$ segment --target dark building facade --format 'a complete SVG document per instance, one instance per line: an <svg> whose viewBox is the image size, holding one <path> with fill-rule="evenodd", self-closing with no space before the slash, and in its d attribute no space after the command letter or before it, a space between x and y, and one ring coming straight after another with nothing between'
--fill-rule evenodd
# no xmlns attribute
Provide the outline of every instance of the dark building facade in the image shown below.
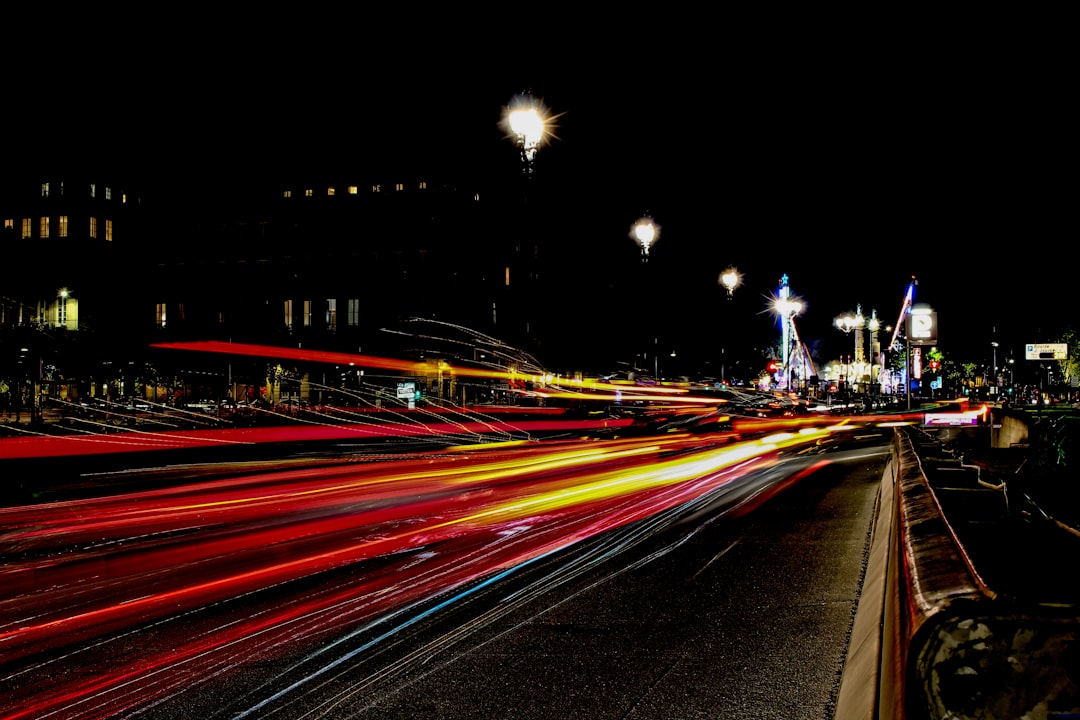
<svg viewBox="0 0 1080 720"><path fill-rule="evenodd" d="M470 361L481 351L507 365L525 363L540 345L542 328L534 318L542 274L538 233L520 231L518 187L487 193L440 178L322 178L230 197L202 197L196 192L147 202L112 183L83 175L26 179L4 188L0 196L3 247L10 264L0 286L3 375L26 396L144 395L148 386L183 385L185 395L221 394L221 362L153 351L161 344L208 340L403 357L442 352L452 361ZM263 370L253 366L244 382L261 383ZM29 359L17 356L30 343ZM245 374L239 364L227 373Z"/></svg>

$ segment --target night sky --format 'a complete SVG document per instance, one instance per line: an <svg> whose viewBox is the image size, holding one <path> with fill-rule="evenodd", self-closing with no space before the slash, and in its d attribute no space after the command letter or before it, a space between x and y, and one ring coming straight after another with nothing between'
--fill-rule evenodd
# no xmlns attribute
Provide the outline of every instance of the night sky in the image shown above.
<svg viewBox="0 0 1080 720"><path fill-rule="evenodd" d="M145 39L138 59L147 71L123 76L119 86L104 93L99 75L71 60L42 97L74 112L21 116L7 122L7 138L20 138L22 169L37 169L56 158L116 164L149 187L172 192L172 183L210 174L219 191L370 166L444 169L486 187L501 183L521 170L512 145L499 125L504 105L527 89L557 115L556 136L536 159L534 209L552 234L551 245L578 277L593 277L599 293L580 296L601 307L586 313L593 320L648 305L724 345L759 327L771 327L766 301L785 273L807 310L797 322L804 340L822 342L825 354L851 346L832 321L858 304L892 325L911 277L919 279L917 299L938 311L942 349L985 363L993 338L1007 345L1046 341L1071 318L1066 303L1077 237L1075 216L1076 112L1071 102L1075 85L1053 41L1006 42L1007 36L860 37L805 39L793 46L758 29L758 42L635 52L627 39L571 57L553 36L542 37L544 60L516 73L499 44L466 57L451 50L415 50L415 62L378 63L353 46L303 59L270 44L223 45L200 62L182 62ZM651 284L631 294L610 275L628 273L641 256L628 234L633 221L648 213L662 228L650 261ZM744 284L726 306L716 278L730 264L742 271ZM16 74L28 93L42 92L40 70ZM621 289L605 299L605 287Z"/></svg>

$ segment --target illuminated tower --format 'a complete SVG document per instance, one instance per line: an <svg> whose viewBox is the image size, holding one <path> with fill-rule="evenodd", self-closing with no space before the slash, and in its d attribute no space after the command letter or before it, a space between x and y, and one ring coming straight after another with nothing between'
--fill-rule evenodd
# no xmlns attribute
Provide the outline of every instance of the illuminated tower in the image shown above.
<svg viewBox="0 0 1080 720"><path fill-rule="evenodd" d="M803 310L802 302L792 296L788 281L788 277L785 273L781 278L777 296L774 302L774 309L780 319L782 332L782 366L783 380L780 384L785 388L789 388L792 375L791 370L791 363L792 357L791 350L793 342L796 336L794 330L794 317Z"/></svg>

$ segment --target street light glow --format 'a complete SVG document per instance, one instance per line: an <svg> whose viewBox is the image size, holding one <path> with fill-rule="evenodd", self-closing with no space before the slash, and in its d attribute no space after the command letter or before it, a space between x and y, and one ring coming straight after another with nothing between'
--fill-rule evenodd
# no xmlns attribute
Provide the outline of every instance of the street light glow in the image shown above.
<svg viewBox="0 0 1080 720"><path fill-rule="evenodd" d="M782 318L790 318L795 316L802 312L803 308L803 303L796 299L778 297L774 299L773 306L776 313Z"/></svg>
<svg viewBox="0 0 1080 720"><path fill-rule="evenodd" d="M533 159L540 144L544 138L545 126L544 120L536 107L515 110L511 111L508 117L509 126L523 149L528 159Z"/></svg>
<svg viewBox="0 0 1080 720"><path fill-rule="evenodd" d="M539 148L544 145L553 134L555 116L550 115L543 103L529 94L521 94L514 97L507 108L503 121L503 127L519 147L528 173Z"/></svg>
<svg viewBox="0 0 1080 720"><path fill-rule="evenodd" d="M742 279L740 273L733 267L729 267L722 272L719 277L719 282L726 289L728 297L732 296L734 291L740 284Z"/></svg>
<svg viewBox="0 0 1080 720"><path fill-rule="evenodd" d="M640 219L632 226L630 236L641 248L643 259L647 261L651 247L658 241L660 228L652 219L646 216Z"/></svg>

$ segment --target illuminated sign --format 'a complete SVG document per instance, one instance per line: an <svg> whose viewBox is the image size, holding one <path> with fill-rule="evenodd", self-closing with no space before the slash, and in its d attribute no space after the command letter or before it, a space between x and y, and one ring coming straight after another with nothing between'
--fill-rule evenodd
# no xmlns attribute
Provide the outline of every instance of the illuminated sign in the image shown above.
<svg viewBox="0 0 1080 720"><path fill-rule="evenodd" d="M1027 344L1025 347L1025 360L1064 360L1068 358L1068 345L1064 343L1044 343L1042 344Z"/></svg>
<svg viewBox="0 0 1080 720"><path fill-rule="evenodd" d="M924 417L924 425L929 426L961 426L976 425L979 423L981 412L977 411L968 411L966 412L930 413L926 413Z"/></svg>
<svg viewBox="0 0 1080 720"><path fill-rule="evenodd" d="M912 308L907 320L907 333L910 343L920 345L937 345L937 314L927 306L921 305Z"/></svg>

